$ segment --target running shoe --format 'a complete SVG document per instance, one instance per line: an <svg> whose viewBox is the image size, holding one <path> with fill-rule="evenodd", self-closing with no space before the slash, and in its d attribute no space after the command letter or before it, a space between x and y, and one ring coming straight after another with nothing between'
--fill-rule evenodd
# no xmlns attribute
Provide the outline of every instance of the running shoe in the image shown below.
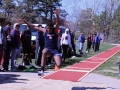
<svg viewBox="0 0 120 90"><path fill-rule="evenodd" d="M43 71L39 71L38 74L38 76L44 76L44 72Z"/></svg>

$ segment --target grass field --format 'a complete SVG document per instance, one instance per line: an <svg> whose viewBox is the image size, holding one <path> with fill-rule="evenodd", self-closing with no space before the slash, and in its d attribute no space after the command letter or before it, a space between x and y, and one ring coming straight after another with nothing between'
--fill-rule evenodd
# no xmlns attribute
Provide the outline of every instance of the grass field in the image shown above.
<svg viewBox="0 0 120 90"><path fill-rule="evenodd" d="M93 73L97 73L102 75L109 76L119 79L120 79L120 76L117 75L119 71L119 68L117 64L115 63L119 61L120 61L120 52L118 53L114 56L108 60L103 64L95 70L94 69Z"/></svg>

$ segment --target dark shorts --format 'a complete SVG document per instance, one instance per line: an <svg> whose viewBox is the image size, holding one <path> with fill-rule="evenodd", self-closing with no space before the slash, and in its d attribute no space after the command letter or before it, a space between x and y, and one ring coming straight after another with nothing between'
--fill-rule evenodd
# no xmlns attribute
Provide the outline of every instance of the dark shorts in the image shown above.
<svg viewBox="0 0 120 90"><path fill-rule="evenodd" d="M46 48L50 53L52 56L60 55L60 54L57 49L50 49Z"/></svg>
<svg viewBox="0 0 120 90"><path fill-rule="evenodd" d="M33 52L32 51L32 47L30 46L28 47L22 47L23 51L24 54L29 53Z"/></svg>

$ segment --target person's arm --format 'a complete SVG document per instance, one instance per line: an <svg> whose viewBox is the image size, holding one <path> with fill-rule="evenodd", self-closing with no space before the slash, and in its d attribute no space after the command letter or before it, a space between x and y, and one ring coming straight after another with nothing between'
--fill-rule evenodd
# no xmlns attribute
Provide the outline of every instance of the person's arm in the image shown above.
<svg viewBox="0 0 120 90"><path fill-rule="evenodd" d="M44 33L46 32L46 29L44 28L38 27L34 25L29 23L23 19L20 18L19 21L21 21L25 23L29 26L35 29L36 30L38 30Z"/></svg>
<svg viewBox="0 0 120 90"><path fill-rule="evenodd" d="M78 42L80 42L80 35L78 38Z"/></svg>
<svg viewBox="0 0 120 90"><path fill-rule="evenodd" d="M58 9L57 8L55 14L56 12L56 25L55 32L58 33L59 25L60 24L59 17L60 10Z"/></svg>
<svg viewBox="0 0 120 90"><path fill-rule="evenodd" d="M60 42L62 47L64 37L64 33L61 38L61 41Z"/></svg>
<svg viewBox="0 0 120 90"><path fill-rule="evenodd" d="M69 43L69 44L70 49L72 47L71 42L71 38L70 34L68 34L69 38L68 37Z"/></svg>
<svg viewBox="0 0 120 90"><path fill-rule="evenodd" d="M14 48L15 50L15 42L14 38L15 34L14 36L15 32L13 31L10 33L11 37L11 42L12 46L11 44L13 50Z"/></svg>

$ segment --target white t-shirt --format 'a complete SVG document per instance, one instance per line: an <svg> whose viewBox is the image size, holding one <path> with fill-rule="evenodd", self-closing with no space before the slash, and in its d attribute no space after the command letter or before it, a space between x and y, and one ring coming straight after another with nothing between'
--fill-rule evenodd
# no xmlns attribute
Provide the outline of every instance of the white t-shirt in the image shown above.
<svg viewBox="0 0 120 90"><path fill-rule="evenodd" d="M0 25L0 44L2 44L2 36L1 31L2 27Z"/></svg>
<svg viewBox="0 0 120 90"><path fill-rule="evenodd" d="M71 39L69 34L64 33L62 36L61 41L61 46L62 44L69 45L71 48Z"/></svg>

